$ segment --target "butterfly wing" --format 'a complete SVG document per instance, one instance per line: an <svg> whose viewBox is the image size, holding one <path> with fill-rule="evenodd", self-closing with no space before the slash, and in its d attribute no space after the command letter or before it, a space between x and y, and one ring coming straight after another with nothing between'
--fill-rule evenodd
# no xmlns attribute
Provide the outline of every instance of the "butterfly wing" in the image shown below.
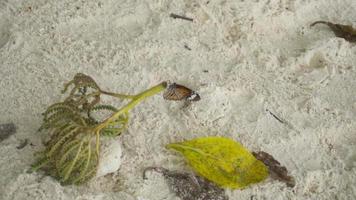
<svg viewBox="0 0 356 200"><path fill-rule="evenodd" d="M169 100L177 101L184 100L190 97L193 92L192 90L184 86L173 83L173 84L170 85L164 93L163 95L164 99Z"/></svg>

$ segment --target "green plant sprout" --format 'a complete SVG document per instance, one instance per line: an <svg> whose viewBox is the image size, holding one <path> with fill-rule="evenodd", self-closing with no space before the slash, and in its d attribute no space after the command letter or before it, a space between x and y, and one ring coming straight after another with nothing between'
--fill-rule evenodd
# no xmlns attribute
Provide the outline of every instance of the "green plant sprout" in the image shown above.
<svg viewBox="0 0 356 200"><path fill-rule="evenodd" d="M155 86L136 95L130 95L108 92L101 89L92 78L84 74L78 73L72 80L65 85L62 93L66 92L72 87L67 98L62 102L56 103L48 107L43 114L43 123L39 130L47 130L51 138L45 144L45 149L38 153L38 159L32 167L33 172L39 169L44 170L47 174L56 178L63 184L81 184L91 179L96 173L99 160L100 150L100 140L101 136L118 136L127 128L129 117L129 111L142 101L162 91L167 87L167 83L163 82ZM118 98L122 100L128 100L130 101L119 110L112 105L100 104L101 95L107 95ZM106 112L108 117L95 117L96 112L98 116L98 112Z"/></svg>

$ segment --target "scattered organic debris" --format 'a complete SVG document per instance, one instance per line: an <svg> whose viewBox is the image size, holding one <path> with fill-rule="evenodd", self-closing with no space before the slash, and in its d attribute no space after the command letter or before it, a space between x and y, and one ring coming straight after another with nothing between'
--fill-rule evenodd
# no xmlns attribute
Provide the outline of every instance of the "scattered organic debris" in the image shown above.
<svg viewBox="0 0 356 200"><path fill-rule="evenodd" d="M185 44L184 47L186 49L190 51L192 50L189 46Z"/></svg>
<svg viewBox="0 0 356 200"><path fill-rule="evenodd" d="M264 180L268 175L268 169L264 164L264 163L258 160L245 148L239 143L228 138L218 137L205 137L203 138L199 138L179 143L168 144L167 148L176 150L183 154L189 164L198 174L222 187L229 188L243 188L250 185L250 184L257 183Z"/></svg>
<svg viewBox="0 0 356 200"><path fill-rule="evenodd" d="M146 171L153 170L157 172L162 173L168 183L170 188L177 196L183 200L229 200L225 193L224 189L218 187L218 186L204 178L190 173L185 173L170 171L164 168L160 167L149 167L144 170L143 176L146 180Z"/></svg>
<svg viewBox="0 0 356 200"><path fill-rule="evenodd" d="M38 160L33 166L33 170L42 169L50 175L58 179L61 183L68 184L78 184L86 182L96 174L100 152L100 146L101 136L117 136L127 129L128 120L129 120L128 112L139 103L145 99L160 92L165 89L167 84L164 82L136 95L127 95L108 92L101 89L92 78L86 75L80 73L75 76L73 80L67 83L62 93L65 93L72 86L69 95L63 102L56 103L48 107L43 114L43 123L40 130L47 130L50 134L50 138L45 144L45 149L38 153ZM100 104L102 94L129 101L126 105L119 109L110 105ZM105 117L98 117L94 116L100 112L106 113Z"/></svg>
<svg viewBox="0 0 356 200"><path fill-rule="evenodd" d="M279 121L279 122L284 124L285 122L274 114L274 112L273 114L270 110L266 109L267 112L271 115L278 121Z"/></svg>
<svg viewBox="0 0 356 200"><path fill-rule="evenodd" d="M270 174L272 178L283 182L287 184L288 187L294 187L295 185L295 181L293 177L289 176L286 167L280 165L280 163L276 160L275 160L273 156L265 152L261 151L257 152L254 152L252 153L257 159L261 161L268 167Z"/></svg>
<svg viewBox="0 0 356 200"><path fill-rule="evenodd" d="M14 134L15 132L16 134L16 128L14 124L12 123L8 123L6 124L0 124L0 142L6 139L10 136Z"/></svg>
<svg viewBox="0 0 356 200"><path fill-rule="evenodd" d="M193 22L193 19L188 17L175 14L171 13L170 16L171 17L175 19L181 19Z"/></svg>
<svg viewBox="0 0 356 200"><path fill-rule="evenodd" d="M317 24L324 24L326 25L334 32L335 36L342 38L350 42L356 42L356 29L355 29L351 26L346 25L336 24L330 22L324 21L317 21L309 25L312 27L316 25Z"/></svg>
<svg viewBox="0 0 356 200"><path fill-rule="evenodd" d="M175 83L171 83L166 90L163 95L164 99L168 100L179 101L183 100L190 101L199 101L200 99L200 97L198 93L182 85L177 84Z"/></svg>
<svg viewBox="0 0 356 200"><path fill-rule="evenodd" d="M27 146L29 140L27 139L26 139L22 141L20 145L15 148L19 149L23 149L26 145Z"/></svg>

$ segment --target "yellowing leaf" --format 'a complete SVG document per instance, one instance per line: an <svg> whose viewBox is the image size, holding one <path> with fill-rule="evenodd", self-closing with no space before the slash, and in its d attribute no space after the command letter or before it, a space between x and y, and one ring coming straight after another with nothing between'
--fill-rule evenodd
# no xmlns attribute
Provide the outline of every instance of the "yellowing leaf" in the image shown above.
<svg viewBox="0 0 356 200"><path fill-rule="evenodd" d="M243 188L253 183L259 182L265 179L268 175L268 169L262 162L258 160L245 148L239 143L230 139L221 137L206 137L204 138L199 138L179 143L168 144L167 148L176 150L183 154L192 168L200 175L222 187L231 188Z"/></svg>

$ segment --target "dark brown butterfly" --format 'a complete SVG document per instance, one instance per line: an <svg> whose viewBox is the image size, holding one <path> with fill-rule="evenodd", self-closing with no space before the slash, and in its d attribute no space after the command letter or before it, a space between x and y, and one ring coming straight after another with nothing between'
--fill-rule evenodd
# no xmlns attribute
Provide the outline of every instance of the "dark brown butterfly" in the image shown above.
<svg viewBox="0 0 356 200"><path fill-rule="evenodd" d="M182 100L193 101L199 101L200 99L200 97L198 93L182 85L177 84L175 83L171 83L166 90L163 95L164 99L169 100L178 101Z"/></svg>

